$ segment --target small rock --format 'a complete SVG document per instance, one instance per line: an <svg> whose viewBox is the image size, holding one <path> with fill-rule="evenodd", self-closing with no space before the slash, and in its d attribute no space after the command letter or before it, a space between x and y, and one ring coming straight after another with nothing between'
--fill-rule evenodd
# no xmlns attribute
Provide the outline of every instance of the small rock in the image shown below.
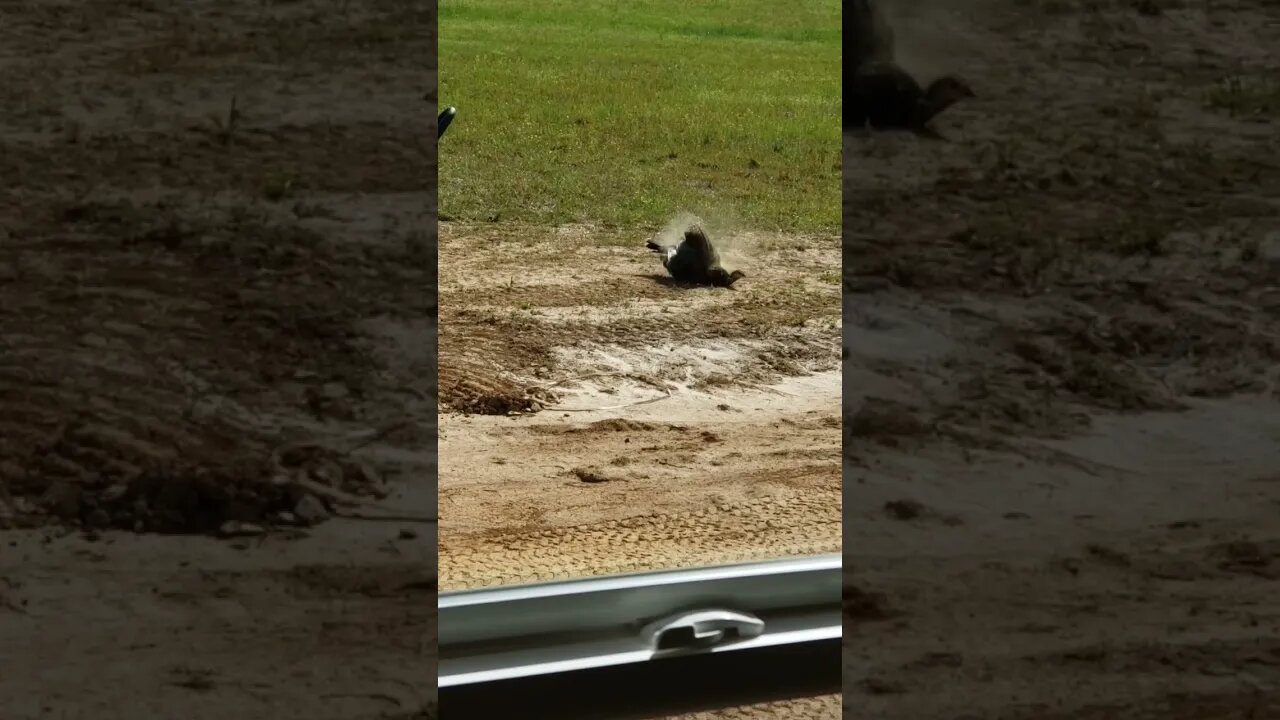
<svg viewBox="0 0 1280 720"><path fill-rule="evenodd" d="M371 494L378 498L386 498L389 494L381 474L368 463L358 460L348 460L343 462L341 466L344 482L349 488L353 482L364 492Z"/></svg>
<svg viewBox="0 0 1280 720"><path fill-rule="evenodd" d="M99 349L103 349L109 346L109 341L105 338L99 335L89 333L81 336L79 339L80 344L90 348Z"/></svg>
<svg viewBox="0 0 1280 720"><path fill-rule="evenodd" d="M886 679L873 677L869 677L862 680L858 685L867 693L873 695L881 695L900 694L906 691L904 687L901 683Z"/></svg>
<svg viewBox="0 0 1280 720"><path fill-rule="evenodd" d="M114 502L124 496L128 491L128 485L123 483L118 483L112 485L104 490L101 494L102 501L109 503Z"/></svg>
<svg viewBox="0 0 1280 720"><path fill-rule="evenodd" d="M319 458L314 461L309 470L310 477L321 484L333 487L340 486L345 478L346 472L340 463L327 458Z"/></svg>
<svg viewBox="0 0 1280 720"><path fill-rule="evenodd" d="M888 609L887 600L883 594L865 591L853 586L843 586L842 591L842 614L856 621L868 621L885 620L893 617L893 613Z"/></svg>
<svg viewBox="0 0 1280 720"><path fill-rule="evenodd" d="M101 508L94 508L85 519L85 524L87 528L94 529L101 529L111 527L111 518L109 514Z"/></svg>
<svg viewBox="0 0 1280 720"><path fill-rule="evenodd" d="M883 509L892 517L899 520L911 520L920 517L924 512L924 506L917 501L906 499L886 502Z"/></svg>
<svg viewBox="0 0 1280 720"><path fill-rule="evenodd" d="M83 491L81 487L70 482L58 481L51 485L42 495L40 499L40 504L49 514L64 520L78 518L83 498Z"/></svg>
<svg viewBox="0 0 1280 720"><path fill-rule="evenodd" d="M26 474L21 465L11 460L0 461L0 478L7 478L15 481L25 477Z"/></svg>
<svg viewBox="0 0 1280 720"><path fill-rule="evenodd" d="M877 276L856 276L843 280L844 287L848 293L869 294L887 290L891 288L893 284L888 278Z"/></svg>
<svg viewBox="0 0 1280 720"><path fill-rule="evenodd" d="M266 531L264 527L253 523L232 520L223 523L219 529L219 534L224 537L230 538L237 537L247 537L263 535Z"/></svg>
<svg viewBox="0 0 1280 720"><path fill-rule="evenodd" d="M570 471L580 481L586 483L604 483L613 481L617 479L607 476L588 468L576 468Z"/></svg>
<svg viewBox="0 0 1280 720"><path fill-rule="evenodd" d="M1280 274L1280 231L1269 234L1260 242L1257 253L1260 260L1266 264L1273 270Z"/></svg>
<svg viewBox="0 0 1280 720"><path fill-rule="evenodd" d="M867 397L859 409L845 418L845 430L854 437L914 436L929 433L928 424L915 415L915 411L906 405L893 401L879 398Z"/></svg>
<svg viewBox="0 0 1280 720"><path fill-rule="evenodd" d="M294 507L293 512L300 523L309 526L323 522L330 518L330 514L324 503L313 495L308 494L303 496Z"/></svg>
<svg viewBox="0 0 1280 720"><path fill-rule="evenodd" d="M337 400L346 398L350 395L350 391L344 384L336 382L325 383L320 392L324 398L330 400Z"/></svg>

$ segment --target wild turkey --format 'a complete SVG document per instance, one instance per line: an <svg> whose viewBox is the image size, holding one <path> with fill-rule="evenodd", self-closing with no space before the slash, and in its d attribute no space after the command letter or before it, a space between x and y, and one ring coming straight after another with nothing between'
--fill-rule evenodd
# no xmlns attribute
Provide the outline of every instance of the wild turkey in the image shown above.
<svg viewBox="0 0 1280 720"><path fill-rule="evenodd" d="M895 129L927 132L927 124L940 113L961 100L976 96L968 84L956 76L945 76L934 81L925 89L903 69L890 62L873 60L861 66L847 82L844 95L846 129L870 126L874 129Z"/></svg>
<svg viewBox="0 0 1280 720"><path fill-rule="evenodd" d="M719 287L730 287L745 275L742 271L736 270L730 273L721 266L719 256L700 226L694 225L685 231L683 240L677 246L663 246L651 240L646 243L647 248L662 255L663 264L673 278L679 281L697 284L708 284Z"/></svg>
<svg viewBox="0 0 1280 720"><path fill-rule="evenodd" d="M952 75L936 80L926 89L896 64L894 32L879 9L881 3L870 0L851 0L845 5L843 34L846 39L846 50L844 57L843 125L846 130L863 128L912 130L927 133L926 124L940 113L960 100L974 96L973 91L964 81Z"/></svg>

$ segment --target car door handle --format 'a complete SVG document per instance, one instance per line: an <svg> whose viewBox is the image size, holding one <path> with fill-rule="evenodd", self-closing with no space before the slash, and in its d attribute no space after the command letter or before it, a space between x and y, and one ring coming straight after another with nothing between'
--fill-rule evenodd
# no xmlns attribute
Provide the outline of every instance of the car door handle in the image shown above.
<svg viewBox="0 0 1280 720"><path fill-rule="evenodd" d="M642 635L649 647L655 650L686 649L705 648L742 639L757 637L763 632L766 623L752 614L724 609L708 609L677 613L648 624L642 629Z"/></svg>

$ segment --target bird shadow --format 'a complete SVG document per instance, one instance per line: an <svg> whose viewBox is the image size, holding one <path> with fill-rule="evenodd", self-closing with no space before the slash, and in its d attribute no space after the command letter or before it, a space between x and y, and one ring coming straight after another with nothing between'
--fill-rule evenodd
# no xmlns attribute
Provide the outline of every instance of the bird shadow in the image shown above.
<svg viewBox="0 0 1280 720"><path fill-rule="evenodd" d="M706 283L697 283L677 280L667 275L662 275L654 273L639 273L632 276L651 280L658 284L669 288L686 290L703 289L709 289L714 287ZM734 288L726 288L731 290Z"/></svg>

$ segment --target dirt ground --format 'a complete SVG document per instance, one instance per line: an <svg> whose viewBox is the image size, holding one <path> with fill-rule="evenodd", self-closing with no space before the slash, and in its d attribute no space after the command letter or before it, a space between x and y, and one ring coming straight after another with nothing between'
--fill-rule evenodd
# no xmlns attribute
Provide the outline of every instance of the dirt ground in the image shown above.
<svg viewBox="0 0 1280 720"><path fill-rule="evenodd" d="M1183 718L1187 720L1280 717L1280 605L1274 601L1280 563L1280 59L1280 7L1268 2L993 2L889 4L901 63L927 78L948 70L964 74L979 96L938 119L946 143L899 135L845 136L844 541L846 584L845 718Z"/></svg>
<svg viewBox="0 0 1280 720"><path fill-rule="evenodd" d="M838 551L840 539L838 238L787 236L709 229L728 266L748 274L732 289L680 287L669 280L658 258L643 248L651 233L604 232L585 227L547 228L441 225L440 399L447 412L440 419L441 574L444 589Z"/></svg>
<svg viewBox="0 0 1280 720"><path fill-rule="evenodd" d="M642 248L649 235L575 227L467 226L443 222L440 229L440 578L444 590L832 552L840 548L838 239L734 231L711 232L728 266L748 273L732 290L681 287L670 282L657 258ZM681 715L682 720L709 718L832 718L839 715L840 695L825 695ZM686 218L677 218L661 233L664 239Z"/></svg>
<svg viewBox="0 0 1280 720"><path fill-rule="evenodd" d="M433 717L435 704L435 274L433 105L435 4L397 2L167 3L78 1L0 5L0 290L0 668L0 701L6 718L72 717Z"/></svg>

